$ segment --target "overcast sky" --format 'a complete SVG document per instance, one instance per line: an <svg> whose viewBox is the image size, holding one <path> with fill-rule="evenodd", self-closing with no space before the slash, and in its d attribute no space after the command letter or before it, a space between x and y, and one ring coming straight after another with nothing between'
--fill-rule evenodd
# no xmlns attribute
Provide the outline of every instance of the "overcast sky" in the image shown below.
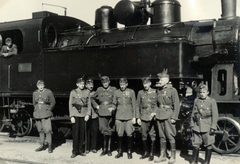
<svg viewBox="0 0 240 164"><path fill-rule="evenodd" d="M60 15L64 15L64 9L60 7L54 7L45 4L50 4L55 5L62 6L67 8L67 15L75 17L84 21L93 26L95 19L95 13L96 9L102 7L100 6L107 5L113 7L121 0L0 0L0 22L12 21L15 20L28 19L32 17L32 12L42 11L43 10L47 10L53 12L55 12ZM209 19L216 19L220 18L222 13L221 10L221 0L178 0L181 4L181 13L182 21L196 20ZM240 4L237 4L237 15L240 16ZM151 0L152 3L155 0ZM133 0L136 1L141 1L139 0Z"/></svg>

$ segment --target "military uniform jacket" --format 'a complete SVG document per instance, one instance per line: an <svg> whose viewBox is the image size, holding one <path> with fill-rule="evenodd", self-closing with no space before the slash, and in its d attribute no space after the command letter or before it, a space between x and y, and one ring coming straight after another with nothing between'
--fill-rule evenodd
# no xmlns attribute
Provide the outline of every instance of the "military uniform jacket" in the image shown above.
<svg viewBox="0 0 240 164"><path fill-rule="evenodd" d="M119 89L114 92L113 105L116 111L116 119L119 120L129 120L133 118L138 118L139 116L138 110L136 110L136 99L135 92L131 89L127 88L126 90L122 91Z"/></svg>
<svg viewBox="0 0 240 164"><path fill-rule="evenodd" d="M170 119L171 118L175 120L179 119L178 118L179 113L180 109L180 104L177 90L171 86L166 85L166 86L157 91L158 98L158 102L159 108L156 113L156 118L160 120Z"/></svg>
<svg viewBox="0 0 240 164"><path fill-rule="evenodd" d="M113 97L114 91L117 89L114 87L109 86L107 89L102 88L104 87L99 87L96 91L96 93L91 97L91 101L94 108L96 108L99 104L99 107L98 112L99 116L111 116L111 112L109 112L108 108L112 107Z"/></svg>
<svg viewBox="0 0 240 164"><path fill-rule="evenodd" d="M87 115L91 116L91 107L90 94L89 90L85 89L82 90L78 88L76 89L75 89L70 92L69 103L69 113L70 117L74 116L75 117L85 117ZM73 104L79 104L81 107L81 111L80 113L77 109Z"/></svg>
<svg viewBox="0 0 240 164"><path fill-rule="evenodd" d="M191 124L190 124L193 130L199 132L209 132L210 130L210 128L212 128L216 130L216 128L218 117L218 110L216 102L213 98L208 97L204 100L197 98L195 99L192 113L191 120Z"/></svg>
<svg viewBox="0 0 240 164"><path fill-rule="evenodd" d="M13 43L10 49L7 45L4 45L1 50L1 53L3 53L16 54L17 52L17 46L14 44Z"/></svg>
<svg viewBox="0 0 240 164"><path fill-rule="evenodd" d="M149 88L149 90L148 91L142 90L139 91L137 97L137 105L136 103L137 108L135 109L139 110L141 120L148 121L152 120L151 119L151 113L155 113L156 112L158 108L157 107L157 93L156 89Z"/></svg>
<svg viewBox="0 0 240 164"><path fill-rule="evenodd" d="M97 109L93 107L92 102L91 104L91 118L94 119L98 117L98 114L96 110L97 110ZM90 97L94 95L95 93L95 91L90 91Z"/></svg>
<svg viewBox="0 0 240 164"><path fill-rule="evenodd" d="M33 92L33 102L34 110L33 114L34 118L40 119L45 118L51 117L52 115L52 111L55 105L56 104L55 99L51 90L45 88L43 91L41 91L37 90Z"/></svg>

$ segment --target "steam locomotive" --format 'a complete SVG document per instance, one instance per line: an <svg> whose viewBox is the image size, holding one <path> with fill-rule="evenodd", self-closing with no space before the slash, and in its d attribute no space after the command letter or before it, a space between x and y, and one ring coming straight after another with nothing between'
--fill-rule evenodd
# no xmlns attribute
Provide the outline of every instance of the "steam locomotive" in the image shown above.
<svg viewBox="0 0 240 164"><path fill-rule="evenodd" d="M11 126L13 119L19 136L28 135L32 128L34 120L32 116L33 111L32 100L32 93L36 88L36 80L43 79L47 87L53 91L57 103L53 112L52 121L57 125L58 131L67 136L71 130L68 115L68 99L70 91L75 87L76 79L84 75L91 76L95 82L95 88L100 85L98 74L110 76L112 85L118 86L118 79L124 76L129 79L129 86L136 91L142 88L141 77L151 74L153 82L157 83L157 73L167 68L171 78L172 85L178 90L181 101L181 110L179 118L178 131L179 136L185 139L189 139L188 133L189 117L191 113L194 97L196 96L195 88L201 81L208 85L211 97L215 98L218 104L220 118L218 122L214 150L220 153L235 153L240 147L240 108L240 97L238 93L238 81L240 73L239 40L240 18L236 16L236 0L222 0L222 17L218 19L181 22L181 4L176 0L156 0L152 2L145 0L138 2L127 0L120 0L115 7L103 6L96 10L95 25L90 25L83 21L72 17L58 15L49 11L36 12L32 14L32 19L0 23L0 47L2 47L6 38L10 36L18 48L18 54L10 57L0 57L0 91L1 127L0 131L4 129L5 125ZM125 27L117 28L118 23L123 24Z"/></svg>

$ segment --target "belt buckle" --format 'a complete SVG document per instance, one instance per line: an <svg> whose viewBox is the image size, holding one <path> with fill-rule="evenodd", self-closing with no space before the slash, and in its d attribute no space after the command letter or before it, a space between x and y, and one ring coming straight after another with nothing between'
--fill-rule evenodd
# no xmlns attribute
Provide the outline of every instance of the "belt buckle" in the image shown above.
<svg viewBox="0 0 240 164"><path fill-rule="evenodd" d="M106 101L103 102L104 105L108 105L108 102Z"/></svg>

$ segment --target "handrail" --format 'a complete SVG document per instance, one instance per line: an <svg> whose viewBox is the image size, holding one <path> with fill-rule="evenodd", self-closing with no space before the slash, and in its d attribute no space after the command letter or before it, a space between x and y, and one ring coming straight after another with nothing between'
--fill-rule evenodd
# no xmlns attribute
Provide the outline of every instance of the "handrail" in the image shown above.
<svg viewBox="0 0 240 164"><path fill-rule="evenodd" d="M11 69L12 65L8 65L8 89L12 89L11 86Z"/></svg>

